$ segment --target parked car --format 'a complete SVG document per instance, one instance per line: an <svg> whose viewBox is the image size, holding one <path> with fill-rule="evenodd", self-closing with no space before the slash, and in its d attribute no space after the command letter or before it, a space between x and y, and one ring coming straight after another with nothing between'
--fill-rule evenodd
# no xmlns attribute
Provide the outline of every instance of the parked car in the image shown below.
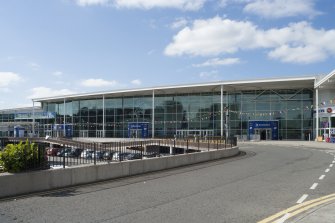
<svg viewBox="0 0 335 223"><path fill-rule="evenodd" d="M57 154L60 150L60 148L48 148L47 151L47 155L50 156L56 156Z"/></svg>
<svg viewBox="0 0 335 223"><path fill-rule="evenodd" d="M57 154L57 156L64 157L65 155L65 157L69 156L70 153L72 149L70 148L64 148L66 149L61 149Z"/></svg>
<svg viewBox="0 0 335 223"><path fill-rule="evenodd" d="M142 158L142 154L140 153L131 153L126 156L126 160L130 160L141 159Z"/></svg>
<svg viewBox="0 0 335 223"><path fill-rule="evenodd" d="M143 155L143 158L149 158L160 157L161 155L159 153L155 152L151 153L145 153L147 154Z"/></svg>
<svg viewBox="0 0 335 223"><path fill-rule="evenodd" d="M92 156L91 156L94 151L92 150L85 150L81 153L80 157L83 158L92 158Z"/></svg>
<svg viewBox="0 0 335 223"><path fill-rule="evenodd" d="M103 156L103 159L108 160L112 160L113 156L113 154L116 152L112 151L106 151Z"/></svg>
<svg viewBox="0 0 335 223"><path fill-rule="evenodd" d="M95 157L97 161L98 160L102 160L104 155L105 151L97 151L94 153L95 152L91 153L90 158L94 159Z"/></svg>
<svg viewBox="0 0 335 223"><path fill-rule="evenodd" d="M129 153L121 153L117 152L113 154L113 156L112 160L115 161L121 161L126 160L127 155L131 154Z"/></svg>
<svg viewBox="0 0 335 223"><path fill-rule="evenodd" d="M83 150L84 149L76 148L74 150L73 148L69 154L69 157L79 157L81 154Z"/></svg>

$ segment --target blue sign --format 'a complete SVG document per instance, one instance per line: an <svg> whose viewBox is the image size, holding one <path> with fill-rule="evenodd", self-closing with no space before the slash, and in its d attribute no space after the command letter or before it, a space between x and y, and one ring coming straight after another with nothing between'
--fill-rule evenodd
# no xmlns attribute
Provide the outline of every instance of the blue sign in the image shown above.
<svg viewBox="0 0 335 223"><path fill-rule="evenodd" d="M69 124L65 124L65 137L72 137L73 133L73 126ZM54 124L53 126L53 130L56 131L63 132L64 130L64 124Z"/></svg>
<svg viewBox="0 0 335 223"><path fill-rule="evenodd" d="M149 127L149 123L147 122L137 122L135 123L128 123L128 136L129 138L133 137L133 131L131 130L140 130L141 132L141 138L146 138L148 137Z"/></svg>
<svg viewBox="0 0 335 223"><path fill-rule="evenodd" d="M249 132L248 130L249 138L251 137L249 136L255 134L255 129L271 129L272 133L272 140L278 140L278 127L279 129L278 121L249 121Z"/></svg>

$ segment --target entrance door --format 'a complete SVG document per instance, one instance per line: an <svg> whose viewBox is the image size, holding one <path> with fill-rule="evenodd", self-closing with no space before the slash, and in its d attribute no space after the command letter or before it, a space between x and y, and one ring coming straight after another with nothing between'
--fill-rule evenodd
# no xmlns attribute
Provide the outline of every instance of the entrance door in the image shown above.
<svg viewBox="0 0 335 223"><path fill-rule="evenodd" d="M264 129L266 128L261 128L263 129L255 129L255 134L260 136L260 140L271 140L272 138L272 130L268 128Z"/></svg>
<svg viewBox="0 0 335 223"><path fill-rule="evenodd" d="M130 133L131 138L142 138L142 130L140 129L132 129L131 128Z"/></svg>
<svg viewBox="0 0 335 223"><path fill-rule="evenodd" d="M261 130L260 131L260 139L262 140L266 140L267 139L266 136L266 131L267 130L263 129Z"/></svg>

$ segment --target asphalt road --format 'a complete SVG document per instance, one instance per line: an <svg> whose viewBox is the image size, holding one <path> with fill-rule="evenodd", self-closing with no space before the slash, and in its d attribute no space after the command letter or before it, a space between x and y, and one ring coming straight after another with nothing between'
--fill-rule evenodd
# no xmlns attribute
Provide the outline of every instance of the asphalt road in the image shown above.
<svg viewBox="0 0 335 223"><path fill-rule="evenodd" d="M304 194L308 194L305 200L316 198L329 194L334 193L335 177L334 170L324 173L334 158L327 150L296 147L287 147L272 145L260 145L246 144L239 148L247 154L242 156L149 174L62 190L28 196L23 198L0 201L0 222L110 222L141 222L145 223L170 222L182 223L191 222L225 222L229 223L238 222L257 222L271 215L296 204ZM310 189L315 182L319 182L316 188ZM326 175L323 179L318 181L319 177L324 174Z"/></svg>

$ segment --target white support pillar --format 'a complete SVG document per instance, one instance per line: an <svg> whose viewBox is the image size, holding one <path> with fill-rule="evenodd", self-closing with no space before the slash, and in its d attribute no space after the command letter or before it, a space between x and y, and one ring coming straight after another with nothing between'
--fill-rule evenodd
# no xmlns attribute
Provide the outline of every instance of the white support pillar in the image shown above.
<svg viewBox="0 0 335 223"><path fill-rule="evenodd" d="M102 98L103 101L102 102L103 116L103 121L102 125L103 129L103 133L102 137L105 138L105 95L103 95L103 100Z"/></svg>
<svg viewBox="0 0 335 223"><path fill-rule="evenodd" d="M314 140L317 140L319 135L319 101L318 88L316 88L316 117L315 121L316 129L316 139Z"/></svg>
<svg viewBox="0 0 335 223"><path fill-rule="evenodd" d="M32 116L33 116L32 131L32 135L34 138L35 134L35 111L34 100L32 100L33 104L33 109L32 114L33 112Z"/></svg>
<svg viewBox="0 0 335 223"><path fill-rule="evenodd" d="M152 138L154 138L155 134L155 93L153 89L152 94Z"/></svg>
<svg viewBox="0 0 335 223"><path fill-rule="evenodd" d="M224 124L223 119L224 121L223 116L224 118L223 103L223 85L221 85L221 92L220 99L221 97L221 101L220 105L221 103L221 109L220 107L221 113L221 121L220 119L221 126L221 130L220 134L222 139L223 135L223 128Z"/></svg>
<svg viewBox="0 0 335 223"><path fill-rule="evenodd" d="M63 112L64 110L63 119L64 119L63 122L64 123L63 126L63 137L67 136L66 135L66 114L65 116L66 112L66 101L64 97L64 105Z"/></svg>

